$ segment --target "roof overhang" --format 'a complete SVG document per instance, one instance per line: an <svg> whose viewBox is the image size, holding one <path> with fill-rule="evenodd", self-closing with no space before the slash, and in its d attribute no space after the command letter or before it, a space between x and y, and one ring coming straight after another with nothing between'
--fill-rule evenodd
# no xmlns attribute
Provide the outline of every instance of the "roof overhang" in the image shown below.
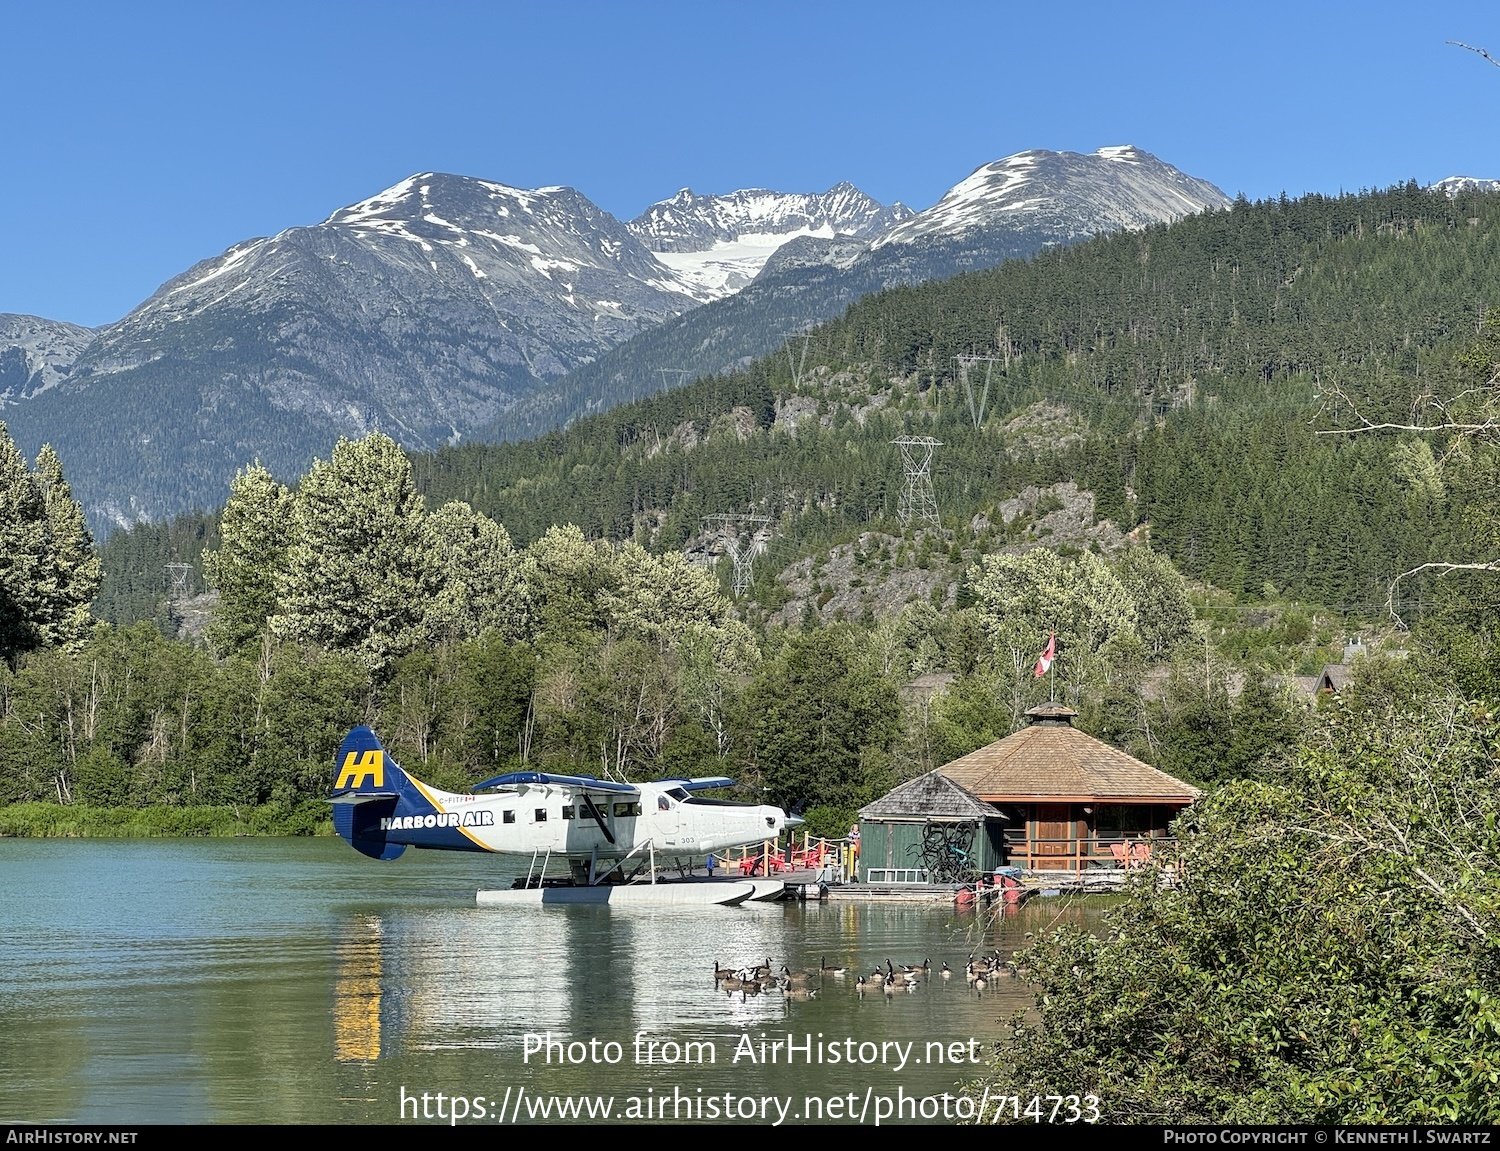
<svg viewBox="0 0 1500 1151"><path fill-rule="evenodd" d="M859 817L861 821L873 823L904 823L916 825L932 823L972 823L980 819L1010 822L1005 814L997 810L981 814L977 812L971 815L926 815L914 814L888 815L866 815L861 813Z"/></svg>
<svg viewBox="0 0 1500 1151"><path fill-rule="evenodd" d="M975 793L984 802L996 804L1039 803L1117 804L1126 805L1145 805L1188 806L1195 802L1195 797L1174 796L1056 795L1028 794L998 795Z"/></svg>

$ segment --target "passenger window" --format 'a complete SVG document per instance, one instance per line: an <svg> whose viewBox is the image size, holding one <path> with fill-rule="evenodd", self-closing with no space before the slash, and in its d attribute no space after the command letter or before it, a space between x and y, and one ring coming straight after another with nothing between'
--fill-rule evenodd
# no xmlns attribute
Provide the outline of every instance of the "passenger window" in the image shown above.
<svg viewBox="0 0 1500 1151"><path fill-rule="evenodd" d="M545 822L547 819L547 810L544 808L537 808L535 811L535 822Z"/></svg>
<svg viewBox="0 0 1500 1151"><path fill-rule="evenodd" d="M502 822L506 824L511 824L515 823L515 810L505 810L502 814Z"/></svg>
<svg viewBox="0 0 1500 1151"><path fill-rule="evenodd" d="M561 811L561 818L564 820L572 820L575 816L575 810L573 806L564 806Z"/></svg>

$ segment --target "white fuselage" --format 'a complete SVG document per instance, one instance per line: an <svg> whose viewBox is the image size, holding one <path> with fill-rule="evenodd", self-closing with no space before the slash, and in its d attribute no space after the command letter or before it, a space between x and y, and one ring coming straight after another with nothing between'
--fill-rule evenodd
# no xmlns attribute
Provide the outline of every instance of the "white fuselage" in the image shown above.
<svg viewBox="0 0 1500 1151"><path fill-rule="evenodd" d="M756 844L776 837L786 826L787 818L781 808L698 799L675 784L639 784L639 797L586 790L556 783L516 784L491 794L459 794L440 791L413 780L435 813L426 815L396 815L380 822L386 840L432 847L434 833L460 834L484 850L510 854L549 854L580 858L619 858L649 849L664 857L700 856L732 847Z"/></svg>

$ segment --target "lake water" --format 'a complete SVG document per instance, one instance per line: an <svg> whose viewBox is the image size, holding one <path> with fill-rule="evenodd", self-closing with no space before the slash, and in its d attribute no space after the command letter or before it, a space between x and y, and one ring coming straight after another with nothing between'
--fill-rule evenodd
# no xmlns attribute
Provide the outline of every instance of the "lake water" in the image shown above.
<svg viewBox="0 0 1500 1151"><path fill-rule="evenodd" d="M238 840L0 840L0 1120L39 1122L395 1122L448 1114L460 1097L465 1122L541 1121L540 1108L611 1106L610 1118L801 1121L896 1109L903 1099L939 1095L980 1069L968 1059L1003 1035L1005 1017L1031 1003L1026 989L1012 979L976 996L961 974L969 952L1020 947L1025 933L1087 914L1057 901L1036 900L1017 915L990 918L939 907L835 902L669 910L596 907L478 908L476 889L510 885L512 861L454 853L412 852L389 864L365 859L334 838ZM769 958L776 967L848 966L847 979L827 978L811 1000L725 994L714 987L713 964L748 965ZM928 959L958 972L907 993L858 995L853 972ZM792 1060L769 1045L792 1035Z"/></svg>

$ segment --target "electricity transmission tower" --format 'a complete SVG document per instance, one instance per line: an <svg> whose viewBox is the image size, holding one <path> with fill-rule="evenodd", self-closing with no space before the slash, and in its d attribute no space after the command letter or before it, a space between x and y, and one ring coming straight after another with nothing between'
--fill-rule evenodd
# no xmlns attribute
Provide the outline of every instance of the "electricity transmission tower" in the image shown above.
<svg viewBox="0 0 1500 1151"><path fill-rule="evenodd" d="M802 376L810 344L814 338L810 335L802 335L788 338L785 347L796 387L800 390L802 383ZM793 339L801 339L803 342L800 360L795 357L791 345Z"/></svg>
<svg viewBox="0 0 1500 1151"><path fill-rule="evenodd" d="M737 598L747 590L751 582L754 557L764 550L773 535L769 526L773 521L770 516L736 513L702 516L701 521L704 526L712 530L732 559L733 567L732 583L733 595Z"/></svg>
<svg viewBox="0 0 1500 1151"><path fill-rule="evenodd" d="M931 474L931 462L934 450L941 442L927 436L902 436L890 442L900 447L905 480L898 500L898 517L903 526L928 523L935 527L941 528Z"/></svg>
<svg viewBox="0 0 1500 1151"><path fill-rule="evenodd" d="M971 416L975 428L980 428L985 416L993 369L995 363L1008 362L1008 357L986 356L970 354L956 356ZM978 363L985 363L986 369L982 391L977 404L975 398L974 387L969 374L969 368Z"/></svg>
<svg viewBox="0 0 1500 1151"><path fill-rule="evenodd" d="M661 393L665 393L673 387L680 387L691 373L690 369L672 368L659 368L658 371L662 377ZM669 379L670 375L676 377L675 386Z"/></svg>
<svg viewBox="0 0 1500 1151"><path fill-rule="evenodd" d="M191 576L193 569L191 564L180 562L164 564L164 569L170 582L169 598L176 600L187 598L191 589Z"/></svg>

